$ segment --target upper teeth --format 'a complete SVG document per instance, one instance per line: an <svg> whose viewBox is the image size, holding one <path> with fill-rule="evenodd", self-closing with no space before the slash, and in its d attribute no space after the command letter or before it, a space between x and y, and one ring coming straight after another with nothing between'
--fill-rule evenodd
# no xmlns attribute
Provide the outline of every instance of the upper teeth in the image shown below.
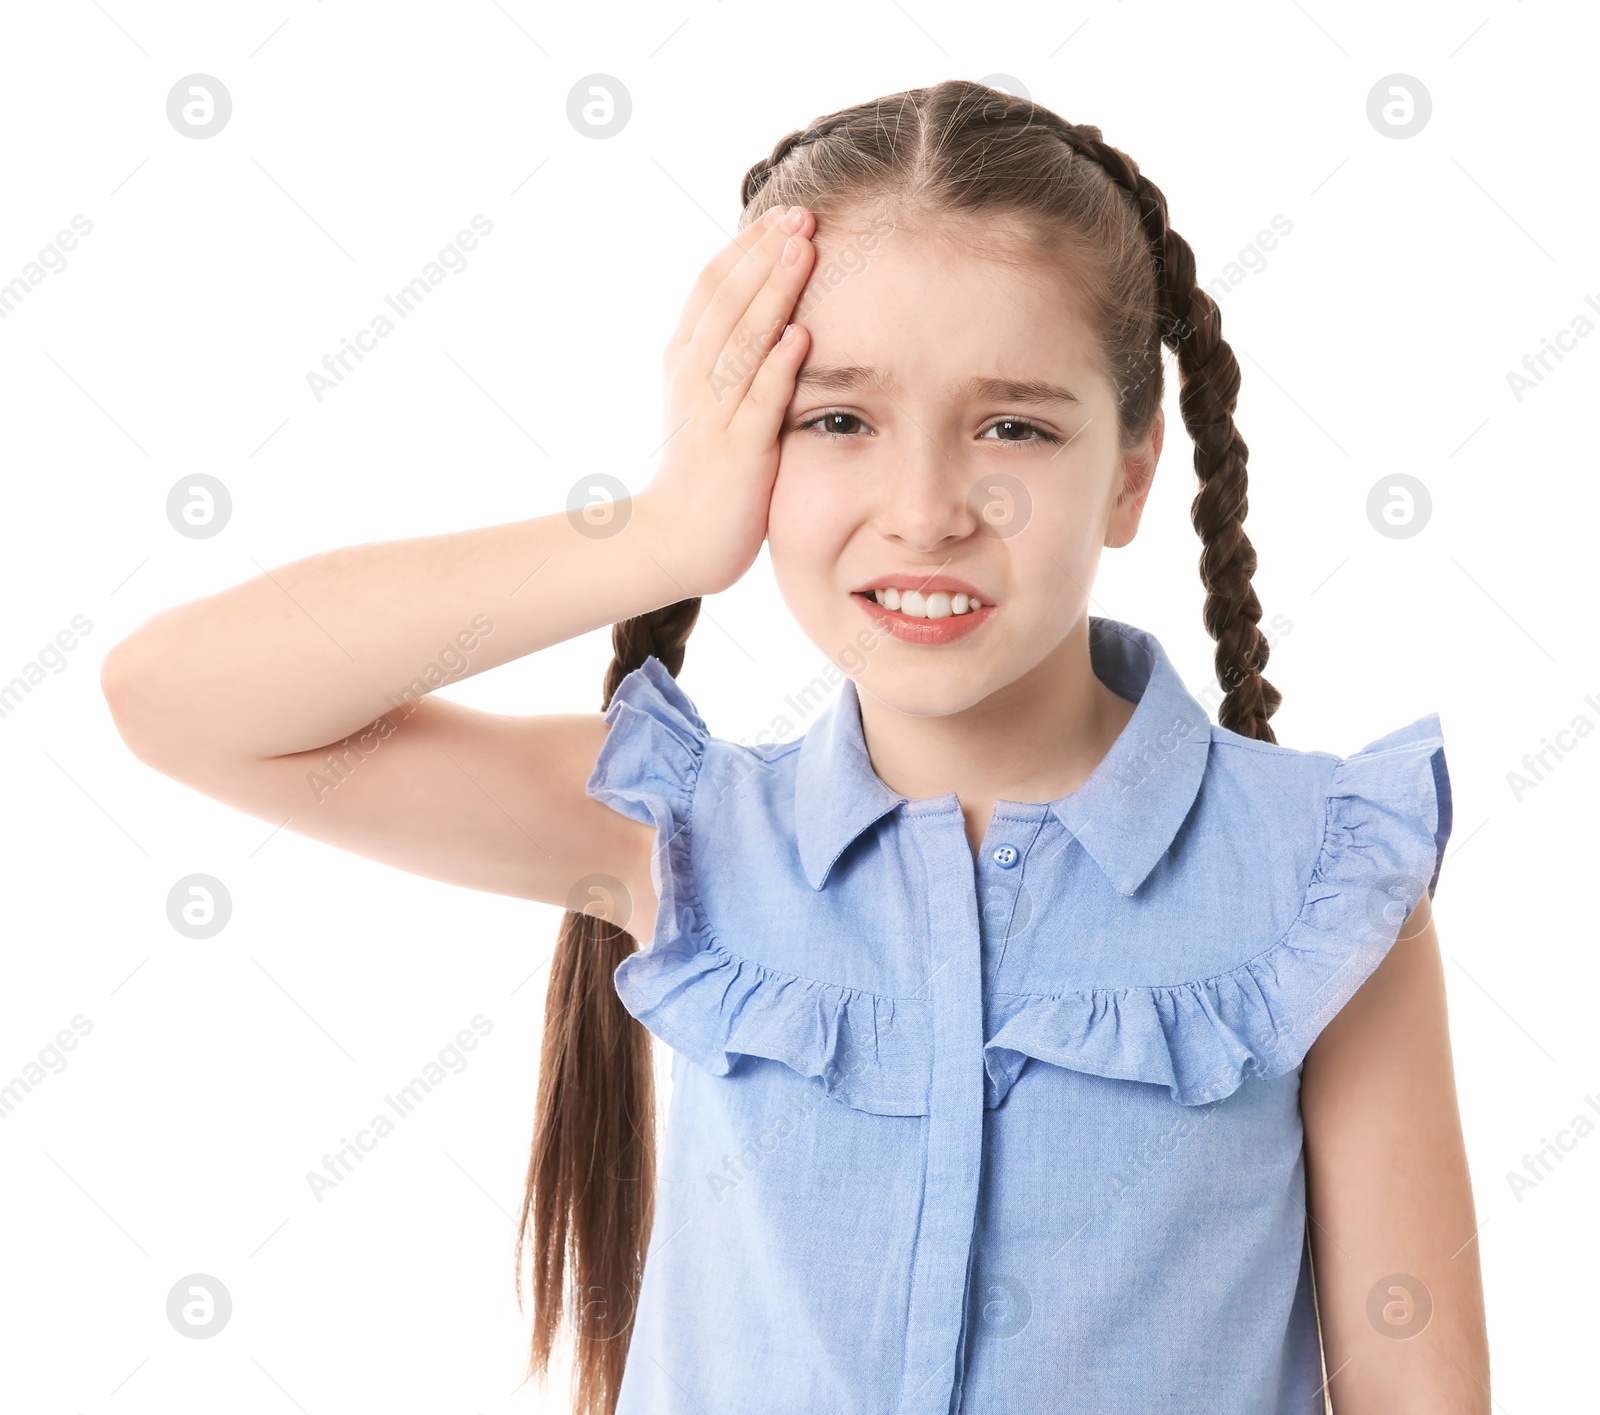
<svg viewBox="0 0 1600 1415"><path fill-rule="evenodd" d="M982 608L982 602L963 593L950 594L943 591L936 591L926 595L915 589L903 590L892 587L872 591L877 602L885 608L896 610L909 617L934 619L964 614Z"/></svg>

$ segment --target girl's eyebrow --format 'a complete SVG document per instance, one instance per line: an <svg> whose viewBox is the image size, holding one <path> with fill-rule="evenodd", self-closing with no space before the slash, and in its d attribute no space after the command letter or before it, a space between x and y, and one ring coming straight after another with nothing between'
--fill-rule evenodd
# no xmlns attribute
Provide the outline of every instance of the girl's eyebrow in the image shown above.
<svg viewBox="0 0 1600 1415"><path fill-rule="evenodd" d="M858 365L810 365L802 368L796 377L795 390L797 395L803 392L822 393L845 393L864 388L891 394L896 391L893 381L874 369Z"/></svg>
<svg viewBox="0 0 1600 1415"><path fill-rule="evenodd" d="M952 396L958 400L1043 405L1058 402L1077 404L1081 401L1066 387L1043 380L1031 379L1018 380L975 376L953 391Z"/></svg>
<svg viewBox="0 0 1600 1415"><path fill-rule="evenodd" d="M1081 400L1067 387L1044 380L972 376L952 389L949 396L955 401L979 401L1019 404L1044 405L1061 402L1077 405ZM817 365L802 368L796 379L796 395L824 393L841 394L863 389L878 391L892 396L898 390L893 379L876 369L858 365Z"/></svg>

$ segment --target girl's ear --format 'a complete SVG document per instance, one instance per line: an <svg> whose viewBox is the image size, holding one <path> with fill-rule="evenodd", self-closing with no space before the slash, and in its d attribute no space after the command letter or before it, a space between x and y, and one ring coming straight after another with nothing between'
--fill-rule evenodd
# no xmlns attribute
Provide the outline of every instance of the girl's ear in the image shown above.
<svg viewBox="0 0 1600 1415"><path fill-rule="evenodd" d="M1112 504L1104 545L1110 548L1119 548L1129 543L1136 533L1153 480L1162 447L1164 432L1164 412L1158 408L1150 431L1143 441L1123 455L1121 470L1123 480L1121 492Z"/></svg>

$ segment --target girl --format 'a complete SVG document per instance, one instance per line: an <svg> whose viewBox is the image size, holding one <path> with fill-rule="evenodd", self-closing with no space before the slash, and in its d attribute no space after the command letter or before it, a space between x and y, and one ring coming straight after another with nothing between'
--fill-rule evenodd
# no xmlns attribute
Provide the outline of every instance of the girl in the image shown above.
<svg viewBox="0 0 1600 1415"><path fill-rule="evenodd" d="M1159 190L1096 130L985 86L954 80L846 109L788 136L744 177L740 234L701 272L667 352L669 435L657 477L602 524L565 516L325 553L153 619L108 656L104 684L121 733L143 760L238 808L414 872L569 908L553 965L522 1237L533 1232L534 1372L571 1324L579 1411L867 1415L1013 1412L1488 1412L1487 1357L1473 1208L1456 1105L1432 895L1450 828L1450 790L1436 714L1343 757L1277 746L1246 516L1246 447L1232 423L1240 371ZM1163 343L1175 351L1200 488L1192 509L1222 698L1214 727L1151 633L1086 611L1100 551L1134 538L1162 446ZM765 541L788 609L841 673L785 695L813 717L800 737L750 748L713 737L676 680L701 597L735 585ZM614 622L602 715L505 718L428 697L387 712L384 697L459 633L473 673ZM649 1033L672 1048L673 1098L657 1195ZM337 792L308 793L307 777L362 730L382 741Z"/></svg>

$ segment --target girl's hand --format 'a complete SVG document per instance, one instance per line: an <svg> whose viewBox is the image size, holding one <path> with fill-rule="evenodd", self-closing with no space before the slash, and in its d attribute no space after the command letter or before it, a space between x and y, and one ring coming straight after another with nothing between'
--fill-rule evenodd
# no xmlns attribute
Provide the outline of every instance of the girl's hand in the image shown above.
<svg viewBox="0 0 1600 1415"><path fill-rule="evenodd" d="M639 499L672 556L670 571L684 586L686 597L718 592L734 584L751 566L766 535L769 504L779 462L778 434L809 339L798 325L783 339L785 326L812 269L814 216L802 207L771 210L731 242L702 271L665 353L667 439L659 471Z"/></svg>

